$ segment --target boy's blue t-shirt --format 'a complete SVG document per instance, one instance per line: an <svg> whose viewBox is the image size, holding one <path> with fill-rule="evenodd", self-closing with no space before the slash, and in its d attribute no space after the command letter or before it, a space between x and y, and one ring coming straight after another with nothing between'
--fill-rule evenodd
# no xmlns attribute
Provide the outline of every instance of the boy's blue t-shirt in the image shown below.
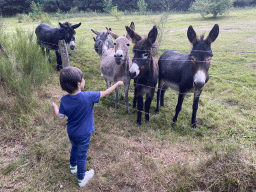
<svg viewBox="0 0 256 192"><path fill-rule="evenodd" d="M74 95L66 95L61 98L60 108L59 109L59 113L66 115L68 117L67 121L67 129L68 135L75 137L78 136L82 136L88 134L89 134L95 131L94 123L93 112L94 103L98 103L100 98L100 92L95 92L87 91L85 92L79 92L78 94Z"/></svg>

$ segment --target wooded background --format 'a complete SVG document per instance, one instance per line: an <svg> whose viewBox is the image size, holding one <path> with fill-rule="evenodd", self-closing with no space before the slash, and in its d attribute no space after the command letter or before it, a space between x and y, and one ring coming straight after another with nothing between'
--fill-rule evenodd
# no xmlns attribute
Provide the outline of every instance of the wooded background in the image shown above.
<svg viewBox="0 0 256 192"><path fill-rule="evenodd" d="M14 15L18 13L30 13L30 6L33 1L42 5L43 7L43 11L48 12L46 13L51 13L55 12L59 10L65 12L70 11L70 9L76 7L80 11L91 11L104 12L104 4L110 0L0 0L0 14L4 16L10 16ZM165 11L168 9L171 11L187 11L191 4L196 0L144 0L147 4L147 9L153 11ZM138 0L112 0L112 5L117 6L119 11L133 11L138 10L138 5L137 7ZM256 0L237 0L233 3L235 7L254 6L256 5Z"/></svg>

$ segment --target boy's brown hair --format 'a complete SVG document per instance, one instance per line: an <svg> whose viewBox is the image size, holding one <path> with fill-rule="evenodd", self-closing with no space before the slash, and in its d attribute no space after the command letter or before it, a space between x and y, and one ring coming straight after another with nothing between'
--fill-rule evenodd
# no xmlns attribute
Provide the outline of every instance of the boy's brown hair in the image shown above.
<svg viewBox="0 0 256 192"><path fill-rule="evenodd" d="M68 92L70 94L74 93L78 88L78 82L81 82L83 77L83 74L81 70L75 67L66 67L61 71L60 76L60 84L63 90Z"/></svg>

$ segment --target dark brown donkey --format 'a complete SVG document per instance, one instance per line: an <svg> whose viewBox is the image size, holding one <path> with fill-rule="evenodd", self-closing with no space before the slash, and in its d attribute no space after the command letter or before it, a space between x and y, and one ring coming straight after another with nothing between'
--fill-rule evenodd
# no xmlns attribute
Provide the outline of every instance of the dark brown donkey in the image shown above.
<svg viewBox="0 0 256 192"><path fill-rule="evenodd" d="M187 36L193 47L189 54L179 53L173 50L169 50L163 53L159 59L158 63L159 65L159 77L157 97L157 103L156 112L159 113L159 99L161 106L164 106L164 94L167 88L169 87L179 92L178 102L176 108L176 113L173 119L173 125L175 125L179 113L182 107L182 103L187 92L194 92L193 110L192 117L192 124L193 128L197 128L196 119L196 114L198 107L198 103L200 95L203 89L209 78L209 74L208 72L210 65L211 58L213 55L211 48L211 44L215 41L218 36L219 32L219 27L216 23L205 40L203 34L199 40L192 26L189 26L187 33Z"/></svg>
<svg viewBox="0 0 256 192"><path fill-rule="evenodd" d="M143 95L146 94L145 109L145 117L148 122L149 120L149 111L150 107L154 94L158 76L158 66L157 61L153 58L152 53L152 48L157 38L158 31L156 26L153 27L148 34L148 37L143 38L139 35L132 29L130 27L126 26L127 33L135 44L133 50L134 55L132 61L132 65L129 71L132 79L133 77L135 82L134 103L134 107L136 107L136 101L137 103L137 123L141 126L141 116L143 109Z"/></svg>

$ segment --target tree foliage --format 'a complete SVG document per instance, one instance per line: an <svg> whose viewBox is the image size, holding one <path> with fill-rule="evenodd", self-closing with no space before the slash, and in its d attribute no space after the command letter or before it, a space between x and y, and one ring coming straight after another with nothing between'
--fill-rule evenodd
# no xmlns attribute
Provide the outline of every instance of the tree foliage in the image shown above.
<svg viewBox="0 0 256 192"><path fill-rule="evenodd" d="M116 18L118 20L120 20L123 14L122 12L118 11L118 6L113 6L115 7L112 7L110 14Z"/></svg>
<svg viewBox="0 0 256 192"><path fill-rule="evenodd" d="M193 2L193 8L195 12L195 4L200 9L200 2L210 2L206 7L205 12L201 11L204 15L213 13L215 16L214 10L217 14L222 14L224 10L226 11L230 6L228 2L232 2L227 0L0 0L0 14L8 16L15 15L18 13L25 13L27 14L32 11L30 6L32 2L39 3L42 7L43 11L49 13L56 13L57 11L66 12L73 11L75 6L78 11L89 11L106 12L110 13L113 7L117 6L119 11L142 11L148 10L161 12L166 11L187 11ZM231 0L238 2L242 2L242 0ZM255 0L246 0L246 1L254 2ZM209 6L214 5L213 9ZM210 8L213 10L209 11ZM225 9L222 7L226 7Z"/></svg>
<svg viewBox="0 0 256 192"><path fill-rule="evenodd" d="M210 14L214 15L213 16L213 18L215 18L219 15L221 15L228 11L233 5L234 0L197 0L191 5L190 10L194 12L200 13L203 18L207 15Z"/></svg>
<svg viewBox="0 0 256 192"><path fill-rule="evenodd" d="M104 0L103 5L103 9L106 13L110 13L113 7L113 5L112 0Z"/></svg>
<svg viewBox="0 0 256 192"><path fill-rule="evenodd" d="M139 0L137 3L137 5L139 9L140 12L142 13L146 11L147 9L147 2L146 4L145 0Z"/></svg>

